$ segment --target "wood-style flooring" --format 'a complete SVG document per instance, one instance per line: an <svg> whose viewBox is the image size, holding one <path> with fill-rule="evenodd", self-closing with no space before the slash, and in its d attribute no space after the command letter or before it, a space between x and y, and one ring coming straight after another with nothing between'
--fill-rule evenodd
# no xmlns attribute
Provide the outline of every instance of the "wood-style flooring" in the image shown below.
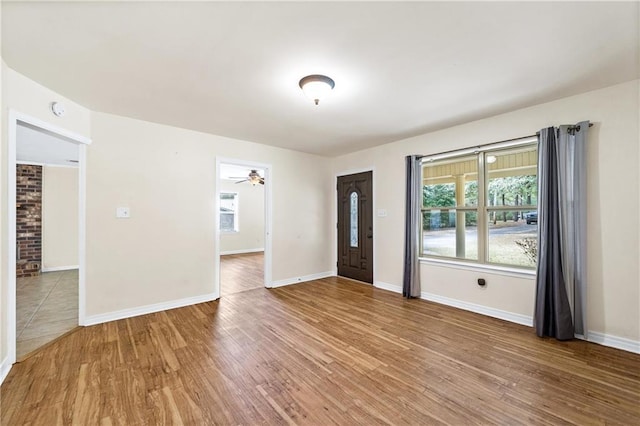
<svg viewBox="0 0 640 426"><path fill-rule="evenodd" d="M220 300L84 328L66 336L15 366L0 389L2 425L54 425L58 424L103 425L307 424L311 425L436 424L464 425L469 424L604 424L637 425L640 421L640 356L581 341L562 342L537 338L530 328L420 300L405 300L399 295L341 278L329 278L270 290L261 288L224 297Z"/></svg>
<svg viewBox="0 0 640 426"><path fill-rule="evenodd" d="M16 330L17 334L16 347L16 356L19 361L33 351L75 328L78 324L78 270L73 270L66 271L46 272L34 277L16 278Z"/></svg>
<svg viewBox="0 0 640 426"><path fill-rule="evenodd" d="M243 254L225 255L220 257L221 267L221 296L224 296L241 292L248 290L264 287L264 252L256 252Z"/></svg>

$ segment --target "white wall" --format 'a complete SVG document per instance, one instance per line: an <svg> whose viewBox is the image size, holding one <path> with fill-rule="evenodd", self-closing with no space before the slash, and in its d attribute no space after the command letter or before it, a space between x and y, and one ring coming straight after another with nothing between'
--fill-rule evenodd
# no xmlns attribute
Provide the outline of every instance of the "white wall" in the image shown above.
<svg viewBox="0 0 640 426"><path fill-rule="evenodd" d="M116 311L175 300L210 295L213 291L215 234L215 198L216 156L272 164L273 217L273 280L276 281L331 271L331 217L326 208L332 193L328 184L329 160L322 157L101 113L91 113L92 143L87 152L87 312L89 317ZM129 207L131 218L115 219L115 209L119 206Z"/></svg>
<svg viewBox="0 0 640 426"><path fill-rule="evenodd" d="M430 154L532 135L543 127L588 120L596 123L589 132L588 175L588 312L589 331L640 341L640 277L639 264L640 228L638 218L640 199L637 189L640 184L638 162L639 154L639 80L630 82L427 134L336 158L333 165L334 173L373 166L375 170L375 209L387 209L388 217L376 218L375 242L376 282L380 285L400 286L402 279L404 192L404 156L411 154ZM422 264L422 291L430 297L448 298L529 318L533 315L534 299L534 281L529 279ZM487 288L479 288L475 279L481 276L487 280Z"/></svg>
<svg viewBox="0 0 640 426"><path fill-rule="evenodd" d="M246 182L236 184L234 181L225 180L221 180L221 191L228 192L233 192L238 194L238 232L229 232L221 233L220 238L220 248L221 254L229 254L264 250L265 216L265 193L263 184L254 186Z"/></svg>
<svg viewBox="0 0 640 426"><path fill-rule="evenodd" d="M331 216L325 211L332 195L329 174L329 160L322 157L100 113L94 113L2 65L2 128L6 129L9 108L93 139L93 143L87 149L87 191L86 310L87 320L105 318L114 312L211 295L214 275L214 205L216 156L271 164L273 189L273 281L288 280L331 271ZM0 306L1 317L0 362L8 355L7 312L8 277L6 260L8 227L7 208L3 208L0 235L2 256ZM2 176L1 204L7 206L7 156L8 136L6 130L2 134L1 164ZM51 101L64 102L67 112L63 118L55 117L48 111ZM131 219L115 219L115 210L119 205L131 208Z"/></svg>
<svg viewBox="0 0 640 426"><path fill-rule="evenodd" d="M4 228L6 214L2 213L0 219L0 258L0 385L9 370L8 362L7 331L7 321L6 306L2 301L7 300L7 284L5 278L6 253L6 245L4 241L7 235ZM0 126L0 176L4 176L7 170L5 166L6 162L5 135L6 123L4 103L4 95L5 75L4 71L5 65L2 59L0 50L0 105L1 109ZM0 211L4 213L7 209L6 191L5 193L6 185L0 177ZM2 4L0 1L0 48L2 45L1 35L2 33Z"/></svg>
<svg viewBox="0 0 640 426"><path fill-rule="evenodd" d="M8 167L7 158L8 136L7 130L8 114L10 109L20 112L86 137L90 137L90 119L89 110L76 103L12 70L2 62L2 144L0 152L0 167L2 215L0 231L1 247L0 310L2 314L0 326L1 333L0 361L4 360L8 353L7 319L8 277L7 252L8 228L8 218L7 199L8 195L7 176L6 172ZM56 117L50 112L49 107L52 101L62 102L66 108L66 115L62 117Z"/></svg>
<svg viewBox="0 0 640 426"><path fill-rule="evenodd" d="M43 271L77 267L79 262L78 245L78 198L79 168L67 167L43 166L42 204L42 267Z"/></svg>

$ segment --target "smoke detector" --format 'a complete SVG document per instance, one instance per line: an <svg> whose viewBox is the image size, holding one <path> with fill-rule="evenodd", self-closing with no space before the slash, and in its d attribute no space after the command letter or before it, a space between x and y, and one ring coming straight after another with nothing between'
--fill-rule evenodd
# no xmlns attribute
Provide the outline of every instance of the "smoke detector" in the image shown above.
<svg viewBox="0 0 640 426"><path fill-rule="evenodd" d="M58 102L52 102L51 105L51 110L54 115L58 117L63 117L66 111L64 105Z"/></svg>

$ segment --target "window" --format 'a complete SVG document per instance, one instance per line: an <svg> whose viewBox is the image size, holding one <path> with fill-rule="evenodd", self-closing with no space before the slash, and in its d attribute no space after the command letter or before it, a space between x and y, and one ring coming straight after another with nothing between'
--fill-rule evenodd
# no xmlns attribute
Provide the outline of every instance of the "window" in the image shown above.
<svg viewBox="0 0 640 426"><path fill-rule="evenodd" d="M350 194L350 247L357 248L358 246L358 195L355 191Z"/></svg>
<svg viewBox="0 0 640 426"><path fill-rule="evenodd" d="M220 230L223 232L238 232L238 220L237 216L238 198L238 193L220 193Z"/></svg>
<svg viewBox="0 0 640 426"><path fill-rule="evenodd" d="M489 145L476 150L424 158L422 165L422 233L421 257L453 258L471 262L531 268L535 267L537 251L537 144L529 138L518 143Z"/></svg>

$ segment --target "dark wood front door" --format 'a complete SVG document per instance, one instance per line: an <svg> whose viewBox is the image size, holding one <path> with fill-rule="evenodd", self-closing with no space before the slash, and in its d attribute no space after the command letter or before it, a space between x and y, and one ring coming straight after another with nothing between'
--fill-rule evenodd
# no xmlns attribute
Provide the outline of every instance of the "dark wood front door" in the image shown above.
<svg viewBox="0 0 640 426"><path fill-rule="evenodd" d="M338 207L338 275L366 282L373 283L373 216L372 193L372 172L366 172L338 177L337 191Z"/></svg>

